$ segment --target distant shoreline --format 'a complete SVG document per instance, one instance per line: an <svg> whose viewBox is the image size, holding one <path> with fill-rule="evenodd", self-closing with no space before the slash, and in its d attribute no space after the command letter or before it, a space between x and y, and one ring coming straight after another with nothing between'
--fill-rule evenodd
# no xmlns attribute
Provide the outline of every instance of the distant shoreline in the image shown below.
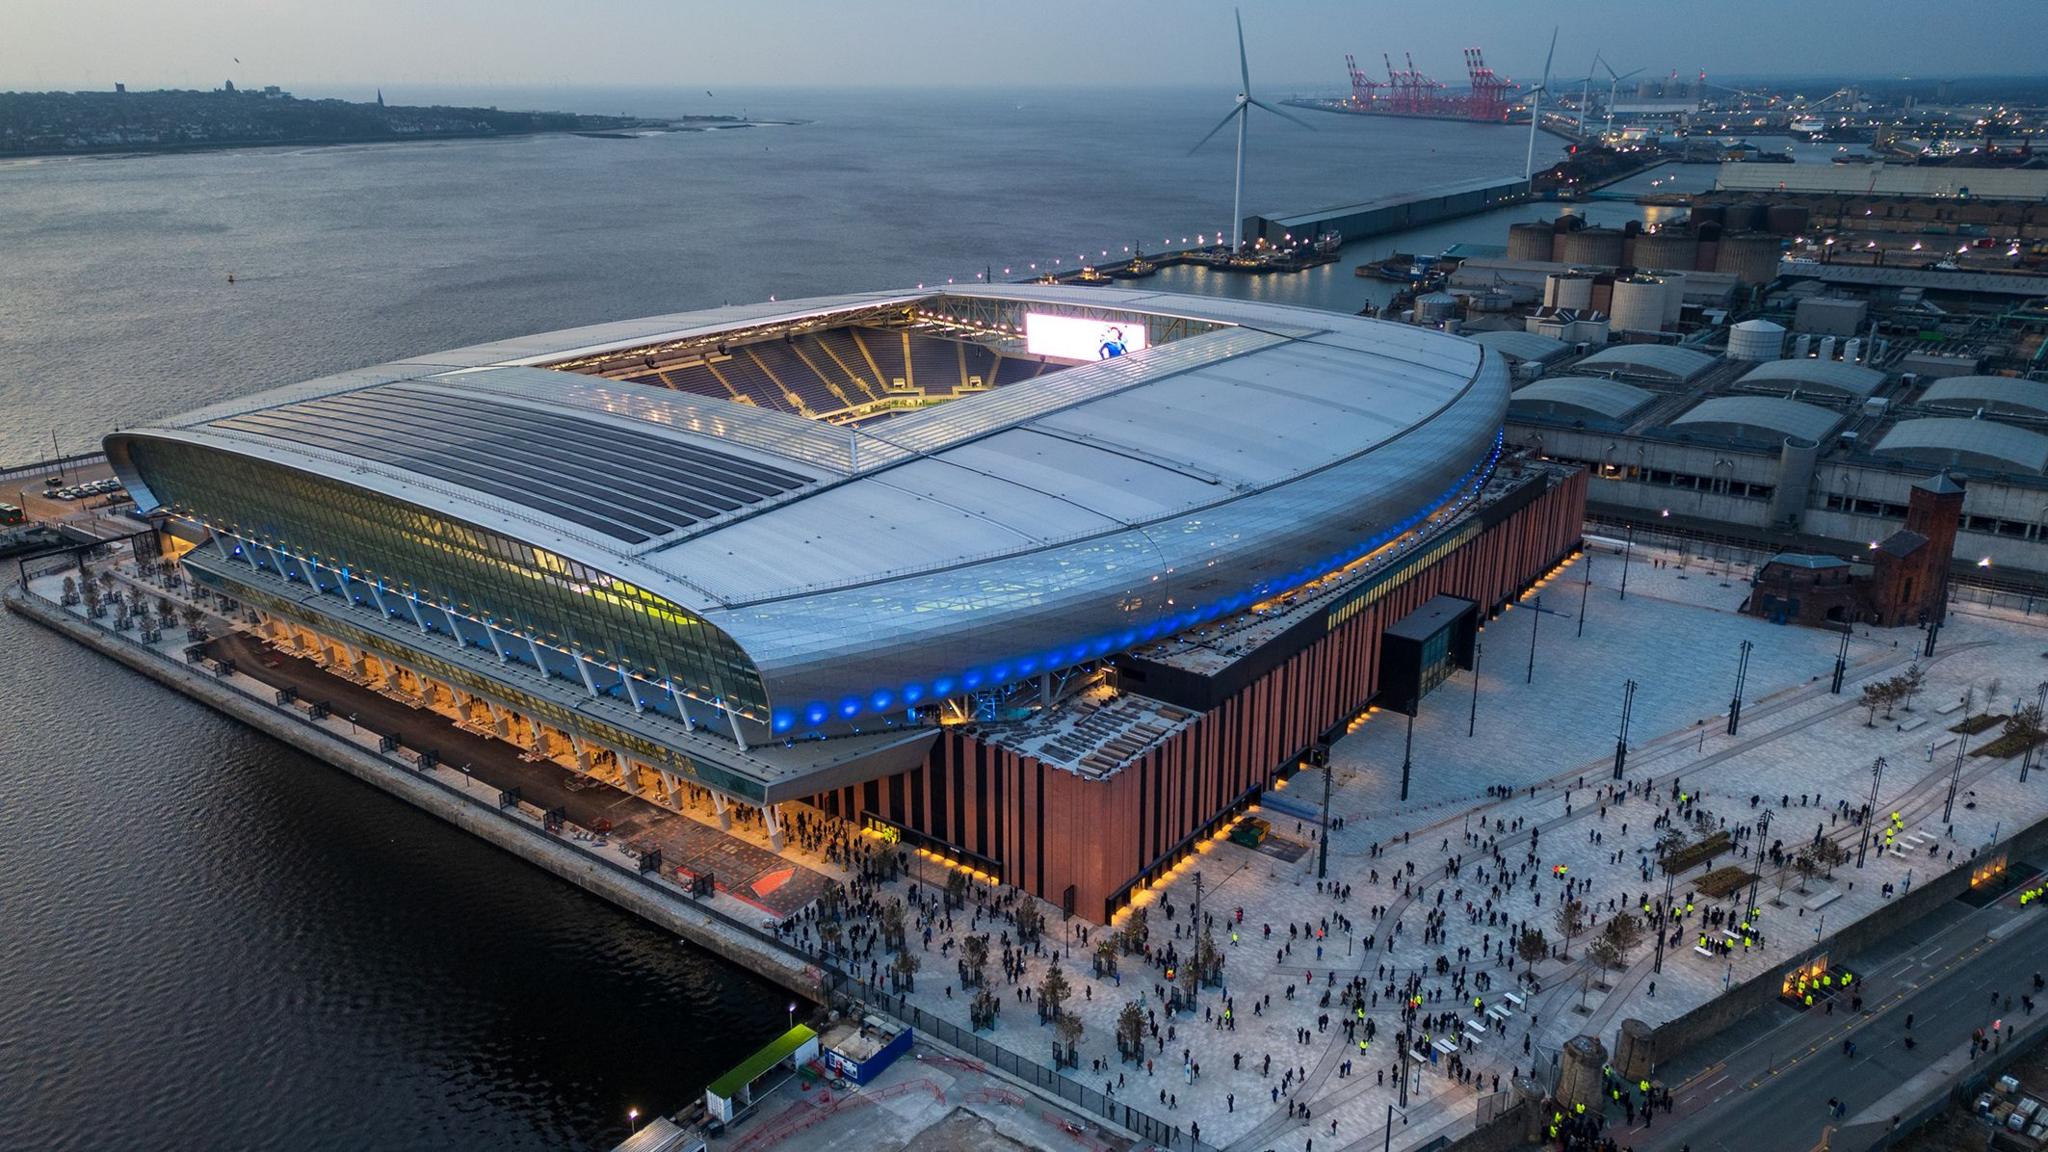
<svg viewBox="0 0 2048 1152"><path fill-rule="evenodd" d="M554 136L570 136L603 140L634 140L644 136L713 132L763 127L801 126L809 120L756 120L692 124L678 121L654 121L626 128L589 129L557 128L509 131L373 136L340 139L328 137L234 141L207 141L152 145L117 145L25 150L0 150L0 162L30 159L108 157L117 158L274 148L336 147L387 144L409 145L484 140L507 140Z"/></svg>

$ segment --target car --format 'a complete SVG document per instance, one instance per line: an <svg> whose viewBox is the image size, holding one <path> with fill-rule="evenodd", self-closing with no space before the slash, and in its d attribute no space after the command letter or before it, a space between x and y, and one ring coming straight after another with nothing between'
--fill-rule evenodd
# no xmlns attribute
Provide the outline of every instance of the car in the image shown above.
<svg viewBox="0 0 2048 1152"><path fill-rule="evenodd" d="M57 488L63 486L65 480L60 476L49 476L44 479L44 484L46 488Z"/></svg>

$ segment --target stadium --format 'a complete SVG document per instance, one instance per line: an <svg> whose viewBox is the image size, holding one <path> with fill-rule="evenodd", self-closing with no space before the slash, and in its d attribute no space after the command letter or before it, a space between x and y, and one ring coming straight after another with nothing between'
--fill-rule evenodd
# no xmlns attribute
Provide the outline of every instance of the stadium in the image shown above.
<svg viewBox="0 0 2048 1152"><path fill-rule="evenodd" d="M699 787L726 805L756 807L779 848L784 804L806 804L1092 916L1108 917L1154 877L1269 791L1374 703L1413 713L1430 689L1472 660L1472 631L1578 546L1585 474L1500 454L1509 376L1497 352L1417 327L1249 302L1084 286L948 287L730 307L580 328L411 358L262 393L107 437L109 459L186 574L236 599L265 636L322 653L340 675L408 691L523 748L657 801Z"/></svg>

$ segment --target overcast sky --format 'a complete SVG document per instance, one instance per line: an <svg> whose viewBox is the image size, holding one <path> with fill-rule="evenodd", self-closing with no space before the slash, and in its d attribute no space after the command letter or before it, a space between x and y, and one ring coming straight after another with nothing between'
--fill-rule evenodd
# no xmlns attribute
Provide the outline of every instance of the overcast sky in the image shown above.
<svg viewBox="0 0 2048 1152"><path fill-rule="evenodd" d="M0 89L108 87L117 79L134 88L277 84L306 92L376 85L719 87L1157 85L1215 81L1235 88L1231 4L1220 0L925 0L262 0L0 0ZM1621 67L1661 73L1964 75L2041 72L2047 0L1481 0L1247 0L1243 5L1255 89L1342 85L1342 53L1352 51L1378 71L1380 52L1412 52L1418 68L1445 81L1463 78L1461 48L1477 43L1494 66L1519 78L1539 75L1552 22L1561 22L1555 71L1563 76L1584 76L1596 50Z"/></svg>

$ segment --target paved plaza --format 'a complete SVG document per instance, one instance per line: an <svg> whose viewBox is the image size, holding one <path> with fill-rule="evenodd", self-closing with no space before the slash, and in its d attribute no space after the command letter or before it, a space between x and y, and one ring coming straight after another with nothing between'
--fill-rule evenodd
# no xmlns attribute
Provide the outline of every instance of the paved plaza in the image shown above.
<svg viewBox="0 0 2048 1152"><path fill-rule="evenodd" d="M1467 1019L1474 994L1499 1012L1461 1053L1464 1076L1448 1075L1449 1057L1414 1072L1408 1103L1393 1119L1395 1148L1467 1131L1496 1084L1533 1068L1545 1082L1560 1044L1581 1032L1611 1038L1622 1017L1664 1022L1806 948L1901 890L2048 813L2048 780L2019 784L2017 761L1965 756L1953 822L1942 821L1963 691L2001 713L2048 677L2048 632L2035 620L1960 606L1944 631L1913 706L1867 725L1859 685L1904 671L1924 637L1915 629L1855 634L1844 694L1827 692L1839 636L1738 616L1745 574L1637 548L1620 597L1620 559L1601 553L1565 567L1483 631L1476 710L1468 673L1435 690L1414 725L1410 799L1398 798L1407 721L1387 712L1368 716L1332 750L1329 882L1317 884L1314 824L1280 808L1312 810L1323 794L1319 774L1298 774L1264 814L1282 843L1277 853L1215 839L1142 898L1155 958L1190 953L1197 878L1225 958L1222 988L1203 988L1192 1011L1166 1013L1164 965L1123 955L1119 981L1095 977L1079 933L1111 930L1048 916L1045 945L1005 973L999 959L1014 936L1006 911L937 910L930 865L908 942L922 962L912 999L922 1009L967 1031L971 996L957 985L958 944L974 931L991 935L990 976L1004 1009L988 1040L1049 1064L1055 1037L1025 999L1057 961L1075 986L1068 1004L1084 1025L1071 1078L1220 1146L1240 1150L1380 1148L1396 1090L1398 1006L1413 990L1424 1014ZM1604 980L1587 979L1585 948L1604 920L1665 887L1652 859L1663 819L1689 824L1674 797L1682 794L1710 829L1745 829L1770 812L1765 839L1795 850L1818 833L1846 844L1851 861L1812 881L1761 865L1759 944L1726 956L1701 956L1691 946L1704 915L1729 903L1701 900L1657 974L1647 941ZM1557 942L1554 912L1568 885L1595 918L1569 948L1526 969L1507 942L1525 921ZM1877 811L1898 816L1900 849L1854 865L1860 828L1837 809L1865 802L1874 758L1886 758ZM1159 1026L1142 1065L1117 1059L1116 1018L1134 1000ZM828 850L857 840L845 830L782 853L804 869L848 879ZM840 963L863 976L888 958L862 922L842 934ZM1355 979L1376 1037L1366 1052L1345 1033L1339 993ZM1637 682L1625 782L1610 780L1624 681ZM1740 643L1751 642L1741 733L1724 733ZM859 888L857 910L907 898L914 876ZM1757 866L1751 841L1714 863ZM814 949L819 939L807 919L787 938ZM759 845L763 830L740 822L727 835ZM1680 877L1680 902L1703 868Z"/></svg>

